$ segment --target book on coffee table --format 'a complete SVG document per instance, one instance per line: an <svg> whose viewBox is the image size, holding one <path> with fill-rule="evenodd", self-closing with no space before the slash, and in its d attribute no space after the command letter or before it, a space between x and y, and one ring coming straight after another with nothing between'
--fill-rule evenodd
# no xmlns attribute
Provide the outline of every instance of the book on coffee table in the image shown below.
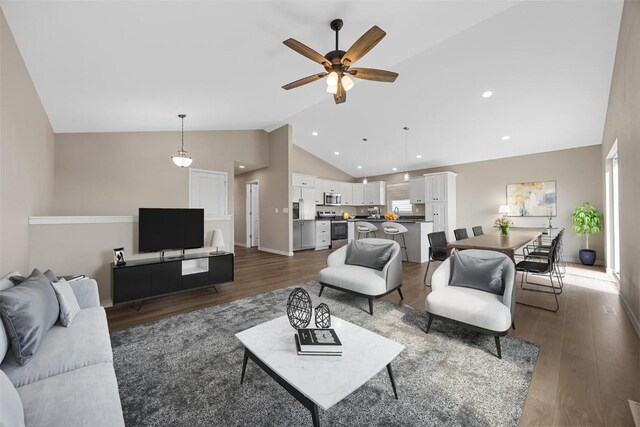
<svg viewBox="0 0 640 427"><path fill-rule="evenodd" d="M298 355L305 356L342 356L342 351L301 351L299 339L297 334L294 334L294 338L297 352Z"/></svg>
<svg viewBox="0 0 640 427"><path fill-rule="evenodd" d="M297 334L301 352L325 352L334 353L342 351L342 345L334 329L298 329Z"/></svg>

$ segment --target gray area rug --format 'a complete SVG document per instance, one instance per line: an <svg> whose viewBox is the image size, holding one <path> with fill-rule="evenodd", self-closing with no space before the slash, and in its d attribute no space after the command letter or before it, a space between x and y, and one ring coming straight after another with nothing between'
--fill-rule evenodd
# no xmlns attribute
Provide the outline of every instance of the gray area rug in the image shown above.
<svg viewBox="0 0 640 427"><path fill-rule="evenodd" d="M244 349L234 334L245 329L286 314L286 301L292 287L181 315L111 334L115 366L126 424L130 426L294 426L312 425L310 413L262 370L249 360L244 385L239 384ZM311 282L302 286L310 292L314 306L325 301L330 307L332 314L405 345L406 349L393 361L393 369L400 399L395 401L387 373L384 369L351 395L320 415L321 424L327 426L415 425L462 426L514 426L518 424L538 354L536 345L511 337L502 338L502 361L496 357L494 339L434 320L430 334L425 334L426 314L382 301L375 301L374 316L367 314L367 300L326 288L322 298L318 298L319 283Z"/></svg>

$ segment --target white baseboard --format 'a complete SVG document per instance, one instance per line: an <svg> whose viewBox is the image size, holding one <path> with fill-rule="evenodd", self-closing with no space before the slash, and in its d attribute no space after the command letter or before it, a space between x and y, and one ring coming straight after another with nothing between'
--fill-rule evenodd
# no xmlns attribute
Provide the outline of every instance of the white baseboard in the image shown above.
<svg viewBox="0 0 640 427"><path fill-rule="evenodd" d="M581 264L581 262L579 258L568 258L566 257L564 258L565 262L572 263ZM605 264L604 260L598 259L597 259L594 265L601 266L605 266Z"/></svg>
<svg viewBox="0 0 640 427"><path fill-rule="evenodd" d="M108 299L100 301L101 306L105 308L112 307L113 305L113 303L111 299Z"/></svg>
<svg viewBox="0 0 640 427"><path fill-rule="evenodd" d="M293 256L293 252L282 251L280 250L268 248L260 246L257 248L261 251L263 251L280 255L287 256Z"/></svg>
<svg viewBox="0 0 640 427"><path fill-rule="evenodd" d="M623 306L637 334L640 336L640 322L633 312L625 296L621 293L619 293L619 296Z"/></svg>
<svg viewBox="0 0 640 427"><path fill-rule="evenodd" d="M237 246L243 247L247 247L248 246L244 243L239 242L235 242L234 245Z"/></svg>

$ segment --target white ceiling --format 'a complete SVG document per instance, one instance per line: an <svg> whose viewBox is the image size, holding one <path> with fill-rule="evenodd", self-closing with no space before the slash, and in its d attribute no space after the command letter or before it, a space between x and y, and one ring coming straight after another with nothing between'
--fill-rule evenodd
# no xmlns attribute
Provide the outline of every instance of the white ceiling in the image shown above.
<svg viewBox="0 0 640 427"><path fill-rule="evenodd" d="M415 169L601 143L621 12L622 1L563 2L465 1L297 1L112 2L66 1L46 2L20 1L0 2L55 132L179 130L178 113L186 112L185 129L273 129L287 121L294 126L294 143L357 177L364 173L355 166L361 164L368 175L391 172L392 167ZM327 23L338 16L346 21L340 40L343 50L375 23L387 32L387 37L356 65L393 70L401 74L394 84L357 81L345 104L335 105L320 81L292 91L282 91L281 85L321 70L319 66L282 45L282 41L291 36L324 54L333 48L333 35ZM404 126L410 126L408 157L404 157ZM487 100L479 95L490 89L495 95ZM370 140L364 150L362 136ZM510 134L509 142L500 138Z"/></svg>

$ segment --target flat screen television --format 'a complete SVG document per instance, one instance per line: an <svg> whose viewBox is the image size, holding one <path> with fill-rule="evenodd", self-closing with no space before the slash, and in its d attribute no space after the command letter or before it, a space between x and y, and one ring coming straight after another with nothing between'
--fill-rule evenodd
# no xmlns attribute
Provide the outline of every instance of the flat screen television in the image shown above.
<svg viewBox="0 0 640 427"><path fill-rule="evenodd" d="M204 247L204 209L170 208L139 208L139 252L155 252L167 250L177 250L199 248Z"/></svg>

